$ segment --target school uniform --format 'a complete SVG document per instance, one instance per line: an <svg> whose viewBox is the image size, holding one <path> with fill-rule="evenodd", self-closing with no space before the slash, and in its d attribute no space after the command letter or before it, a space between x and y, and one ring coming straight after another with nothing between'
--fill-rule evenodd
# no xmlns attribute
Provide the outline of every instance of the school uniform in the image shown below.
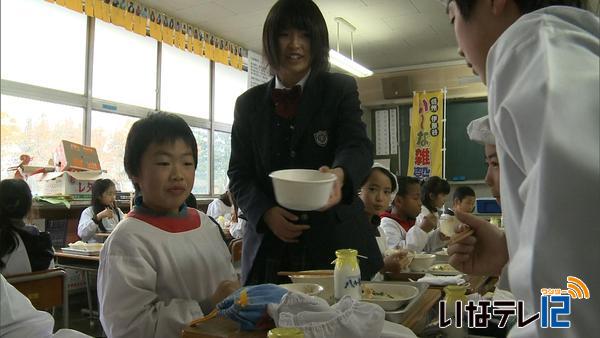
<svg viewBox="0 0 600 338"><path fill-rule="evenodd" d="M366 134L355 80L349 76L325 72L311 72L301 83L301 95L275 105L274 99L277 95L275 78L269 82L250 89L239 97L236 104L231 140L231 155L228 173L230 180L230 188L248 220L244 236L242 262L242 282L247 283L278 282L275 270L330 269L337 248L354 248L369 258L359 260L363 278L370 279L383 265L374 236L370 235L369 223L364 212L364 206L355 193L372 165L373 147ZM295 212L300 218L298 223L312 226L299 237L300 244L285 244L273 234L261 218L268 209L277 206L269 173L276 170L293 168L316 169L324 165L343 168L345 175L342 202L324 212ZM292 114L280 109L292 105Z"/></svg>
<svg viewBox="0 0 600 338"><path fill-rule="evenodd" d="M487 59L488 105L491 129L495 136L500 167L501 201L509 254L508 275L510 290L517 299L523 300L528 314L540 312L540 288L567 288L567 276L576 276L586 283L592 292L600 283L600 247L597 243L600 236L596 211L600 200L599 130L600 120L599 51L600 21L593 13L569 7L552 6L522 16L502 34L489 51ZM589 337L597 328L597 316L600 311L599 302L592 300L572 300L571 314L563 318L571 322L571 328L559 331L563 337ZM508 335L514 337L549 337L557 335L557 329L542 329L538 322L521 329L515 327Z"/></svg>
<svg viewBox="0 0 600 338"><path fill-rule="evenodd" d="M407 248L406 238L407 230L405 229L410 229L416 222L413 220L408 220L404 221L399 219L395 217L391 214L387 214L387 216L381 218L380 226L384 233L386 237L386 246L390 249Z"/></svg>
<svg viewBox="0 0 600 338"><path fill-rule="evenodd" d="M106 241L101 252L98 276L98 293L101 323L108 337L179 337L182 329L194 319L206 315L212 310L209 299L221 281L238 279L230 262L230 253L221 238L218 226L204 214L196 210L182 206L179 215L171 216L158 214L137 204L133 211L123 220Z"/></svg>
<svg viewBox="0 0 600 338"><path fill-rule="evenodd" d="M216 198L208 205L206 214L216 219L220 216L224 216L224 218L227 214L231 215L231 206L228 206L222 201L218 198Z"/></svg>
<svg viewBox="0 0 600 338"><path fill-rule="evenodd" d="M93 206L91 206L85 209L84 209L80 217L77 231L78 235L84 242L88 242L92 243L97 242L95 236L99 229L99 224L95 222L93 218L96 214L94 211ZM116 226L124 217L123 213L117 206L116 210L112 208L113 212L113 217L108 217L104 218L100 221L106 231L111 232Z"/></svg>

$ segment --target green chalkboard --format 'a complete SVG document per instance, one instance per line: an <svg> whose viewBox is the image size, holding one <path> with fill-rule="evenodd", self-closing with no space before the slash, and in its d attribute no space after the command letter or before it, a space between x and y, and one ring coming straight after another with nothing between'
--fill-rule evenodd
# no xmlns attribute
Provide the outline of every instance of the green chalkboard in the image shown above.
<svg viewBox="0 0 600 338"><path fill-rule="evenodd" d="M465 180L483 180L486 173L486 166L484 162L484 146L469 140L466 130L467 125L474 119L487 115L487 100L477 100L475 101L448 101L446 112L446 179L451 180L456 177L464 177Z"/></svg>

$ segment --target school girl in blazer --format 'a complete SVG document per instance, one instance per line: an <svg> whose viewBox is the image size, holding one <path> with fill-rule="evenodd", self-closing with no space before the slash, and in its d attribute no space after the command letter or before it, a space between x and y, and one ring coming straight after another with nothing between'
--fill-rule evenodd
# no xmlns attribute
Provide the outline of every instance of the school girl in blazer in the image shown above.
<svg viewBox="0 0 600 338"><path fill-rule="evenodd" d="M369 226L362 203L356 193L372 164L372 144L366 135L365 126L362 122L356 82L349 76L327 72L328 65L327 56L328 47L327 29L321 13L312 1L279 0L273 7L265 23L263 42L269 63L277 76L267 83L255 87L240 96L236 103L231 142L232 149L229 168L230 188L248 220L243 242L242 267L242 282L246 284L281 281L275 276L278 270L330 269L337 248L354 248L369 259L360 260L363 278L371 278L383 265L375 239L369 232ZM341 201L323 212L294 212L298 219L291 219L276 203L269 173L275 170L293 168L317 169L327 165L333 173L342 171ZM311 226L295 236L287 237L275 230L271 215L274 210L292 223ZM286 102L275 102L279 87L291 87L295 84L302 86L293 90L301 93L299 98L288 98ZM281 112L279 106L291 103L292 114Z"/></svg>

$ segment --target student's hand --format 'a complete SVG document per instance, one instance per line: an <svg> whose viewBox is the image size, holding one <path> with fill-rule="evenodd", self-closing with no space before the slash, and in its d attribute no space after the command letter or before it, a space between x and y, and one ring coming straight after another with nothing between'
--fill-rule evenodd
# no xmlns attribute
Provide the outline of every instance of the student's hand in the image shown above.
<svg viewBox="0 0 600 338"><path fill-rule="evenodd" d="M392 251L394 252L384 257L384 266L382 272L400 273L408 266L410 262L407 258L408 250L404 249L398 249Z"/></svg>
<svg viewBox="0 0 600 338"><path fill-rule="evenodd" d="M445 242L450 240L450 237L449 237L445 235L440 231L438 232L440 240L444 241Z"/></svg>
<svg viewBox="0 0 600 338"><path fill-rule="evenodd" d="M97 216L96 216L98 220L101 220L105 218L112 218L114 214L112 210L108 208L106 208L106 209L97 214Z"/></svg>
<svg viewBox="0 0 600 338"><path fill-rule="evenodd" d="M464 223L459 226L458 233L469 230L464 224L468 225L474 231L473 235L466 238L455 243L450 244L448 248L449 263L458 270L464 273L477 275L498 276L509 259L506 238L503 232L490 223L471 214L455 211L455 215L460 221Z"/></svg>
<svg viewBox="0 0 600 338"><path fill-rule="evenodd" d="M220 282L215 291L211 296L210 299L213 308L224 299L231 294L241 287L239 281L235 280L226 280L221 282Z"/></svg>
<svg viewBox="0 0 600 338"><path fill-rule="evenodd" d="M292 243L298 242L297 238L301 235L303 231L309 229L310 225L301 225L292 223L292 221L297 221L299 217L280 207L273 207L265 212L263 219L271 231L281 240L285 242Z"/></svg>
<svg viewBox="0 0 600 338"><path fill-rule="evenodd" d="M329 172L334 174L337 176L337 180L334 183L330 196L325 206L317 211L324 211L336 205L341 201L342 197L342 189L345 177L343 169L339 167L331 169L327 166L323 166L319 168L319 171L325 173Z"/></svg>
<svg viewBox="0 0 600 338"><path fill-rule="evenodd" d="M419 225L421 229L427 233L428 233L434 229L435 229L436 225L436 218L433 214L429 214L423 217L423 219Z"/></svg>

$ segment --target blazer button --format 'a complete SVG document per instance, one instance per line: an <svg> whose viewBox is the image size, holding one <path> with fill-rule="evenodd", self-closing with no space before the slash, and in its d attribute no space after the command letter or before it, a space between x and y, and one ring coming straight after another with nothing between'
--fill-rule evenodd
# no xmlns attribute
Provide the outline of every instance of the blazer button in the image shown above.
<svg viewBox="0 0 600 338"><path fill-rule="evenodd" d="M294 125L290 125L290 130L295 130L295 126Z"/></svg>
<svg viewBox="0 0 600 338"><path fill-rule="evenodd" d="M296 156L296 152L293 150L290 151L290 156L291 158L295 158Z"/></svg>

